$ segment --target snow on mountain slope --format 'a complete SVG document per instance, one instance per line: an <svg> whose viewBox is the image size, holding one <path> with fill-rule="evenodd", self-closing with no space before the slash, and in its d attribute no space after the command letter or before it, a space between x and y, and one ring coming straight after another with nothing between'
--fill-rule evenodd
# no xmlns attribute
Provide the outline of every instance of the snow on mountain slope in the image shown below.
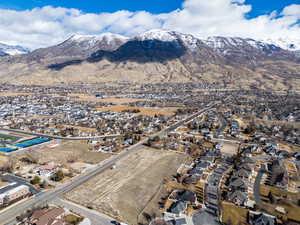
<svg viewBox="0 0 300 225"><path fill-rule="evenodd" d="M176 35L175 37L176 32L165 30L158 29L155 29L148 31L140 35L136 36L136 39L143 41L148 40L157 40L167 42L169 42L177 40Z"/></svg>
<svg viewBox="0 0 300 225"><path fill-rule="evenodd" d="M273 44L282 48L283 49L293 51L300 51L300 39L294 39L286 37L287 38L270 39L266 39L262 41L265 41L267 43Z"/></svg>
<svg viewBox="0 0 300 225"><path fill-rule="evenodd" d="M92 45L98 42L104 41L110 44L111 43L115 41L115 40L124 41L124 42L128 40L129 38L126 37L121 35L110 33L103 33L99 35L74 35L67 41L80 42L87 42Z"/></svg>
<svg viewBox="0 0 300 225"><path fill-rule="evenodd" d="M8 55L15 55L26 54L30 52L29 49L23 48L25 47L17 46L12 46L0 43L0 51L7 54Z"/></svg>
<svg viewBox="0 0 300 225"><path fill-rule="evenodd" d="M188 34L184 34L179 32L172 31L160 29L153 29L135 37L134 39L141 40L141 41L150 40L157 40L161 41L166 42L183 41L182 42L187 48L192 50L198 47L197 43L201 40L197 38L192 35Z"/></svg>
<svg viewBox="0 0 300 225"><path fill-rule="evenodd" d="M263 51L275 51L279 50L279 47L278 47L273 44L271 44L259 41L254 40L249 38L229 37L210 37L203 41L205 43L212 48L223 54L228 54L228 49L243 49L247 50L251 49Z"/></svg>

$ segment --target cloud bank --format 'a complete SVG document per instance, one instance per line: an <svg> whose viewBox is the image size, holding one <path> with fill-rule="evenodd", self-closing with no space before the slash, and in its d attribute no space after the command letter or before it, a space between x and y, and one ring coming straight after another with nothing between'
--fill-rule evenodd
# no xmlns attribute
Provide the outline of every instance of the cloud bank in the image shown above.
<svg viewBox="0 0 300 225"><path fill-rule="evenodd" d="M253 18L247 18L247 15L252 9L251 5L247 5L244 0L185 0L181 9L162 14L152 14L146 11L131 12L123 10L112 13L86 13L77 9L55 8L51 6L29 10L20 11L0 9L0 42L11 44L18 44L33 49L50 46L59 43L74 34L98 34L104 32L110 32L122 34L128 36L133 36L151 29L168 29L186 33L190 33L198 37L217 36L233 36L248 37L256 39L266 39L270 38L275 39L281 38L300 39L300 28L299 24L300 16L300 5L291 5L287 6L280 12L276 11Z"/></svg>

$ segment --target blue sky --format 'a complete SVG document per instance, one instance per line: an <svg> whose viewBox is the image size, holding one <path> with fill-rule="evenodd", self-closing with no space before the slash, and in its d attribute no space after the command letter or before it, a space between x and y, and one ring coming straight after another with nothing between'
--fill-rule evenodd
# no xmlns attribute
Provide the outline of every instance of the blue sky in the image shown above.
<svg viewBox="0 0 300 225"><path fill-rule="evenodd" d="M251 38L266 41L280 40L282 41L299 39L300 44L300 0L0 0L0 43L23 45L31 49L50 46L62 42L74 34L87 35L98 35L104 32L116 33L129 37L134 37L152 29L165 29L193 35L199 38L206 38L212 36L222 36Z"/></svg>
<svg viewBox="0 0 300 225"><path fill-rule="evenodd" d="M0 5L1 8L13 9L18 10L31 9L37 7L41 7L49 5L57 7L76 8L88 13L113 12L120 10L139 11L144 10L153 13L164 13L172 11L181 7L183 0L116 0L111 0L107 1L101 0L38 0L1 0ZM286 6L292 4L300 4L300 0L246 0L246 4L252 4L253 9L248 16L252 17L267 13L276 10L280 11Z"/></svg>

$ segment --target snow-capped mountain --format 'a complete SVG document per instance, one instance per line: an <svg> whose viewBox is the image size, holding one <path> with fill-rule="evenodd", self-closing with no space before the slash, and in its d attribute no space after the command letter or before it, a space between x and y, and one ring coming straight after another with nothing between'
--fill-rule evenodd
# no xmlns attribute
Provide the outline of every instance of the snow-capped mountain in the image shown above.
<svg viewBox="0 0 300 225"><path fill-rule="evenodd" d="M157 29L153 29L135 37L134 39L141 40L141 41L150 40L158 40L164 42L170 42L181 41L184 45L186 47L190 49L196 49L200 41L201 40L197 38L192 35L188 34L185 34L178 32L167 30Z"/></svg>
<svg viewBox="0 0 300 225"><path fill-rule="evenodd" d="M8 55L12 56L13 55L17 55L26 54L30 52L30 50L21 46L13 46L0 43L0 52L1 52L3 53L2 56ZM1 57L1 53L0 54Z"/></svg>
<svg viewBox="0 0 300 225"><path fill-rule="evenodd" d="M97 35L74 35L69 38L65 41L57 45L46 48L38 49L34 51L30 54L30 57L34 58L49 60L54 60L58 62L68 59L72 59L76 60L80 59L84 59L88 57L95 52L99 50L111 51L115 50L128 41L128 38L117 34L107 33Z"/></svg>
<svg viewBox="0 0 300 225"><path fill-rule="evenodd" d="M46 48L36 50L28 54L14 57L1 57L0 62L0 78L8 83L11 79L10 75L21 82L29 82L33 80L42 84L46 83L53 84L60 82L88 82L115 81L123 80L139 82L166 82L201 81L220 82L226 84L233 83L240 86L253 86L258 87L262 85L269 87L292 88L300 85L300 81L297 76L300 72L300 57L293 52L269 42L237 37L211 37L202 39L189 34L165 30L151 30L142 34L129 38L116 34L106 33L98 35L75 35L60 44ZM23 65L21 69L15 65Z"/></svg>
<svg viewBox="0 0 300 225"><path fill-rule="evenodd" d="M99 35L74 35L67 41L70 41L76 43L86 43L90 45L94 45L100 42L105 42L108 44L112 45L116 43L117 42L126 42L129 38L126 37L121 35L110 33L103 33Z"/></svg>
<svg viewBox="0 0 300 225"><path fill-rule="evenodd" d="M270 39L271 38L262 40L267 43L273 44L277 46L281 47L281 48L286 50L299 52L300 50L300 38L298 39L294 39L287 37L286 38Z"/></svg>
<svg viewBox="0 0 300 225"><path fill-rule="evenodd" d="M279 47L274 45L275 44L270 44L252 39L248 38L230 37L220 37L216 36L218 37L210 37L203 41L207 44L207 45L218 51L220 53L226 55L232 54L232 51L229 50L239 50L239 51L243 50L247 51L251 50L255 50L262 51L270 53L274 51L279 51L280 49Z"/></svg>
<svg viewBox="0 0 300 225"><path fill-rule="evenodd" d="M177 32L165 30L158 29L155 29L148 31L135 37L137 39L142 41L149 40L157 40L161 41L168 42L172 41L177 40L176 33L177 35Z"/></svg>

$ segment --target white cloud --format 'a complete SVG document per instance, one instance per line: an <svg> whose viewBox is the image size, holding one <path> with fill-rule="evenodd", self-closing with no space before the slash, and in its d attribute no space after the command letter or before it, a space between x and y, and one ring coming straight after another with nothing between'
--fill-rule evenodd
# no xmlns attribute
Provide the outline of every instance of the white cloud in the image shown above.
<svg viewBox="0 0 300 225"><path fill-rule="evenodd" d="M300 38L300 29L299 25L300 13L300 5L290 5L286 7L280 12L274 12L249 19L246 15L251 11L252 7L246 4L244 0L185 0L181 9L163 14L152 14L146 11L132 12L123 10L112 13L102 13L96 14L90 13L86 13L76 9L68 9L60 7L56 8L50 6L28 10L20 11L0 9L0 42L11 44L19 44L33 49L56 44L64 40L74 34L96 34L107 31L132 36L146 31L150 29L159 28L174 30L186 33L191 33L197 36L202 37L217 35L226 36L234 36L249 37L258 39L277 38Z"/></svg>

